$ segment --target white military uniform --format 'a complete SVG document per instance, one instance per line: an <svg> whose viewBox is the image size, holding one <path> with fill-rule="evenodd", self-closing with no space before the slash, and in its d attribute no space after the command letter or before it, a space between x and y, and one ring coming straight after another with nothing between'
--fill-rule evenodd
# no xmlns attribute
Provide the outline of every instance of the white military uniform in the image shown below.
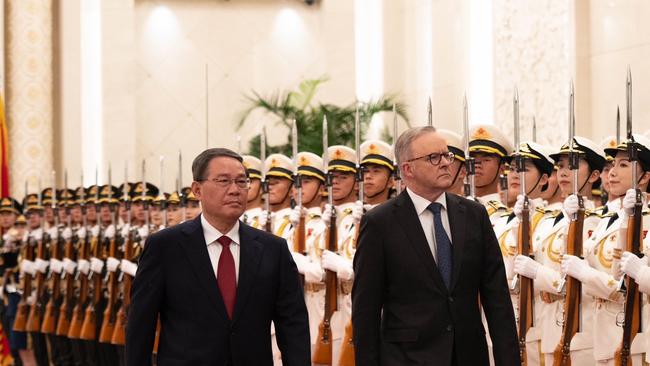
<svg viewBox="0 0 650 366"><path fill-rule="evenodd" d="M241 218L241 220L251 227L262 230L264 229L261 224L260 219L263 212L263 207L255 207L245 211Z"/></svg>

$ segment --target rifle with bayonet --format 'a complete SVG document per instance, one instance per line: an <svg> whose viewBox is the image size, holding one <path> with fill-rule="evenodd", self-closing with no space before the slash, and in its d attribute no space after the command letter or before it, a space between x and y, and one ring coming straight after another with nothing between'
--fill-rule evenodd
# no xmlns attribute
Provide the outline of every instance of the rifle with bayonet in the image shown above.
<svg viewBox="0 0 650 366"><path fill-rule="evenodd" d="M526 256L531 256L530 234L530 210L528 196L526 189L526 173L525 160L521 151L521 147L519 123L519 98L517 89L515 89L515 94L513 102L514 118L514 130L516 151L515 158L515 167L519 177L521 194L524 198L524 203L518 229L518 254ZM532 279L524 276L518 276L519 288L519 299L518 303L519 307L518 328L519 332L518 336L519 352L522 365L527 365L526 334L533 324L533 303L534 295Z"/></svg>
<svg viewBox="0 0 650 366"><path fill-rule="evenodd" d="M58 310L61 300L61 278L60 274L56 272L50 267L50 291L51 295L46 305L41 328L41 332L45 334L53 334L56 329L57 318L59 314ZM61 236L59 232L56 240L50 240L50 251L51 259L57 261L61 261ZM57 210L56 187L56 179L54 171L52 174L53 188L54 193L53 198L52 207L54 214L55 222L55 226L59 231ZM71 217L69 207L69 198L64 200L64 207L67 219L67 226L71 227ZM67 170L64 174L64 192L67 193Z"/></svg>
<svg viewBox="0 0 650 366"><path fill-rule="evenodd" d="M125 345L125 332L127 311L130 304L130 294L132 282L132 277L123 271L121 274L122 278L121 304L116 317L117 322L114 329L111 340L111 343L117 345ZM124 239L124 259L131 261L133 256L133 243L131 223L130 200L128 190L128 171L125 164L125 181L123 187L123 198L127 215L127 224L129 228L128 235L122 239ZM179 155L179 166L180 164L180 153Z"/></svg>
<svg viewBox="0 0 650 366"><path fill-rule="evenodd" d="M333 314L337 309L338 295L337 275L335 271L325 270L325 295L323 320L319 326L318 336L312 360L316 364L332 365L332 341L331 318ZM337 252L338 248L338 242L336 220L336 211L333 205L332 175L328 168L326 175L326 184L328 195L328 203L331 208L330 222L327 230L326 237L327 249L333 252ZM325 115L323 123L323 155L324 159L323 166L327 169L329 161L328 145L327 119Z"/></svg>
<svg viewBox="0 0 650 366"><path fill-rule="evenodd" d="M469 130L468 105L466 94L463 100L463 112L464 140L464 149L466 173L466 178L464 187L465 195L468 199L476 200L475 183L475 158L470 155L469 144L470 139Z"/></svg>
<svg viewBox="0 0 650 366"><path fill-rule="evenodd" d="M262 177L261 184L263 196L264 204L264 211L266 212L266 216L265 231L271 233L273 231L272 227L270 207L269 196L269 187L268 182L266 178L266 170L262 168ZM260 158L263 164L265 164L266 156L266 130L263 126L260 138Z"/></svg>
<svg viewBox="0 0 650 366"><path fill-rule="evenodd" d="M80 338L86 340L97 340L97 310L103 294L103 283L101 275L94 272L92 267L88 273L89 280L92 280L92 286L93 290L92 297L86 307L81 328ZM102 241L103 234L100 230L97 236L93 236L91 243L91 252L92 250L91 264L95 259L97 260L102 257L102 248L104 244ZM96 183L97 189L95 199L95 206L98 213L100 213L99 196L98 173L96 170ZM102 227L99 218L97 222L98 227Z"/></svg>
<svg viewBox="0 0 650 366"><path fill-rule="evenodd" d="M554 357L553 366L571 366L570 349L571 341L575 334L580 331L581 307L581 282L573 277L564 278L558 289L560 293L564 286L565 296L562 324L562 331L560 341L554 352ZM583 253L583 231L585 215L584 201L578 187L578 181L579 155L574 146L575 142L574 89L571 83L569 101L569 167L573 174L573 194L577 196L579 205L579 209L574 216L569 218L570 221L566 243L565 253L571 255L578 257L582 257Z"/></svg>
<svg viewBox="0 0 650 366"><path fill-rule="evenodd" d="M117 269L113 271L108 270L107 279L108 297L106 306L104 310L102 322L99 334L99 343L111 343L112 338L114 331L116 322L117 308L116 306L118 294ZM116 206L113 202L113 195L110 168L109 169L108 187L110 191L108 198L108 202L111 218L111 226L116 229ZM117 247L122 238L118 236L117 229L114 236L109 239L108 248L109 248L108 257L110 258L117 259L118 255Z"/></svg>
<svg viewBox="0 0 650 366"><path fill-rule="evenodd" d="M42 316L42 298L45 288L45 275L39 269L37 263L44 260L47 243L49 236L45 234L44 227L44 218L41 219L41 237L36 244L36 256L34 260L34 266L36 267L35 276L36 284L34 301L30 304L26 325L26 331L31 332L40 332ZM39 192L39 206L43 208L43 201L42 194ZM39 191L41 190L39 180Z"/></svg>
<svg viewBox="0 0 650 366"><path fill-rule="evenodd" d="M296 120L294 118L292 125L292 147L294 170L294 187L296 190L296 207L299 209L300 215L298 224L294 232L293 239L293 251L304 255L306 252L306 232L305 227L306 221L304 213L303 215L302 194L302 178L298 171L298 157L297 159L298 151L297 128ZM304 276L301 277L304 281Z"/></svg>
<svg viewBox="0 0 650 366"><path fill-rule="evenodd" d="M19 303L17 307L16 315L13 326L13 330L17 332L23 332L27 330L27 323L30 307L28 300L32 293L32 281L33 279L31 274L23 271L22 276L22 290L23 292ZM34 239L28 235L27 242L23 244L23 260L34 261L34 248L35 244L33 243ZM28 192L27 183L25 185L25 195L27 196ZM39 183L39 206L40 204L40 181Z"/></svg>
<svg viewBox="0 0 650 366"><path fill-rule="evenodd" d="M631 72L628 67L628 73L626 87L627 117L627 148L628 158L632 163L632 170L633 188L636 192L636 200L634 208L634 214L629 217L625 250L637 256L641 256L642 208L643 210L642 194L638 187L638 176L637 172L638 162L638 149L632 131L632 87ZM641 331L642 318L641 305L641 295L636 281L628 276L624 277L625 290L624 317L623 325L623 335L621 343L614 356L616 366L623 366L632 365L631 354L631 345L637 333Z"/></svg>
<svg viewBox="0 0 650 366"><path fill-rule="evenodd" d="M65 292L62 303L59 307L59 313L55 331L57 336L67 336L69 331L72 318L74 295L74 288L75 276L63 270L60 274L65 281ZM64 240L64 264L66 259L71 262L74 258L74 254L75 240L71 237ZM82 217L84 217L84 228L85 226L85 193L83 185L83 176L81 179L81 191L80 204L82 208ZM70 227L70 215L68 212L68 227ZM67 178L66 180L66 190L67 188ZM66 210L70 210L69 209L66 205ZM78 236L76 240L80 240Z"/></svg>
<svg viewBox="0 0 650 366"><path fill-rule="evenodd" d="M394 155L393 164L393 179L395 187L396 195L400 194L402 190L402 184L399 167L397 163L396 157ZM396 106L394 103L393 105L393 151L395 150L395 146L398 136L398 130Z"/></svg>

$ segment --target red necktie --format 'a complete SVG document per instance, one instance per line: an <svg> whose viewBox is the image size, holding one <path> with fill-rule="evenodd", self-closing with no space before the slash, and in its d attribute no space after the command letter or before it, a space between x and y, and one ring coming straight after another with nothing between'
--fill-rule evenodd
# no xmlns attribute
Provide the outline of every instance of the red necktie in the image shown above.
<svg viewBox="0 0 650 366"><path fill-rule="evenodd" d="M229 318L232 319L233 312L236 298L236 272L234 259L229 247L232 241L228 236L222 236L216 240L223 246L218 262L217 279L218 284Z"/></svg>

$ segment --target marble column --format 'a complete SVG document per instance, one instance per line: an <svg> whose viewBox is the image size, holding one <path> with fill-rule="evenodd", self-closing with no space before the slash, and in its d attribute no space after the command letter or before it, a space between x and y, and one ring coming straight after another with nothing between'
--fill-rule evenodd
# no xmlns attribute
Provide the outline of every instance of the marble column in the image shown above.
<svg viewBox="0 0 650 366"><path fill-rule="evenodd" d="M53 166L53 126L52 41L52 0L7 0L5 16L6 26L7 115L9 131L10 155L11 192L15 197L22 198L26 180L29 184L29 192L36 192L40 178L44 187L51 184L50 172Z"/></svg>

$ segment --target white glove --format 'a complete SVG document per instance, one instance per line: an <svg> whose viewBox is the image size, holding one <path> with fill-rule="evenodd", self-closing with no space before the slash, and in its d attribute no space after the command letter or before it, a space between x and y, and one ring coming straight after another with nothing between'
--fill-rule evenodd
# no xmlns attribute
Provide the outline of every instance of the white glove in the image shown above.
<svg viewBox="0 0 650 366"><path fill-rule="evenodd" d="M356 201L354 206L352 210L352 216L355 224L359 224L364 214L364 206L362 202L360 201Z"/></svg>
<svg viewBox="0 0 650 366"><path fill-rule="evenodd" d="M309 262L309 259L305 256L299 253L293 252L291 252L293 259L296 264L299 273L304 274L305 272L305 268Z"/></svg>
<svg viewBox="0 0 650 366"><path fill-rule="evenodd" d="M51 258L50 261L49 265L52 272L59 274L62 272L63 268L63 262L60 260L55 258Z"/></svg>
<svg viewBox="0 0 650 366"><path fill-rule="evenodd" d="M132 277L135 277L137 270L138 265L126 259L122 259L120 263L120 270L125 273L126 273Z"/></svg>
<svg viewBox="0 0 650 366"><path fill-rule="evenodd" d="M265 210L262 210L260 215L259 217L259 221L260 227L264 228L265 227L267 222L269 219L269 212Z"/></svg>
<svg viewBox="0 0 650 366"><path fill-rule="evenodd" d="M337 277L344 280L351 280L353 277L353 271L351 263L341 256L328 250L324 250L321 263L323 268L333 271L337 272Z"/></svg>
<svg viewBox="0 0 650 366"><path fill-rule="evenodd" d="M38 241L42 240L43 234L43 229L42 231L41 227L30 232L29 236L35 240Z"/></svg>
<svg viewBox="0 0 650 366"><path fill-rule="evenodd" d="M292 225L295 227L299 225L301 214L300 208L296 206L293 210L292 208L290 215L289 213L289 219ZM303 206L302 214L304 215L306 214L306 210Z"/></svg>
<svg viewBox="0 0 650 366"><path fill-rule="evenodd" d="M589 265L583 260L578 257L571 255L564 254L561 263L561 271L567 275L579 280L579 281L583 282L585 273L589 270Z"/></svg>
<svg viewBox="0 0 650 366"><path fill-rule="evenodd" d="M47 269L49 265L49 261L44 260L40 258L36 258L35 262L34 262L36 270L41 273L43 274L47 273Z"/></svg>
<svg viewBox="0 0 650 366"><path fill-rule="evenodd" d="M578 212L579 208L579 201L578 197L574 194L570 194L564 201L563 204L563 208L566 214L569 219L575 215Z"/></svg>
<svg viewBox="0 0 650 366"><path fill-rule="evenodd" d="M5 233L2 238L5 246L10 246L14 244L15 240L14 236L9 234L10 233Z"/></svg>
<svg viewBox="0 0 650 366"><path fill-rule="evenodd" d="M328 203L329 204L325 204L322 214L322 220L326 226L329 226L330 224L332 212L332 206Z"/></svg>
<svg viewBox="0 0 650 366"><path fill-rule="evenodd" d="M61 233L61 237L65 240L67 241L71 239L72 237L72 230L68 227L66 227Z"/></svg>
<svg viewBox="0 0 650 366"><path fill-rule="evenodd" d="M58 228L56 227L52 227L47 231L48 235L49 236L51 240L57 240L58 238Z"/></svg>
<svg viewBox="0 0 650 366"><path fill-rule="evenodd" d="M108 257L106 261L106 265L107 271L112 272L116 272L117 269L120 264L120 261L117 259L113 257Z"/></svg>
<svg viewBox="0 0 650 366"><path fill-rule="evenodd" d="M20 268L20 272L23 273L30 274L28 275L34 276L36 272L36 267L33 261L32 261L24 259L21 261Z"/></svg>
<svg viewBox="0 0 650 366"><path fill-rule="evenodd" d="M115 226L111 224L105 229L104 233L104 237L110 240L112 240L115 236L116 230Z"/></svg>
<svg viewBox="0 0 650 366"><path fill-rule="evenodd" d="M88 275L90 268L90 263L88 260L84 259L79 259L77 264L79 272L80 272L85 275Z"/></svg>
<svg viewBox="0 0 650 366"><path fill-rule="evenodd" d="M90 262L90 268L93 272L97 274L101 274L104 264L104 262L100 259L95 257L91 257Z"/></svg>
<svg viewBox="0 0 650 366"><path fill-rule="evenodd" d="M127 238L129 236L130 226L128 223L123 225L121 231L121 235L123 238Z"/></svg>
<svg viewBox="0 0 650 366"><path fill-rule="evenodd" d="M91 236L94 237L98 237L100 229L98 225L96 225L92 227L90 231L91 231Z"/></svg>
<svg viewBox="0 0 650 366"><path fill-rule="evenodd" d="M67 274L68 273L70 275L74 275L75 267L76 269L77 264L69 258L68 259L67 257L63 259L63 267Z"/></svg>
<svg viewBox="0 0 650 366"><path fill-rule="evenodd" d="M625 251L622 255L620 262L620 270L629 276L636 280L642 268L648 266L648 257L644 256L645 257L641 258L630 252Z"/></svg>
<svg viewBox="0 0 650 366"><path fill-rule="evenodd" d="M633 189L628 189L622 201L622 205L625 212L628 216L632 216L634 213L634 209L636 202L636 191Z"/></svg>
<svg viewBox="0 0 650 366"><path fill-rule="evenodd" d="M144 241L145 241L149 233L148 227L146 225L139 228L138 229L138 234L141 239L141 242L144 246Z"/></svg>
<svg viewBox="0 0 650 366"><path fill-rule="evenodd" d="M516 255L514 262L514 272L520 275L531 279L535 279L539 268L542 265L531 258L527 256L521 255Z"/></svg>
<svg viewBox="0 0 650 366"><path fill-rule="evenodd" d="M82 227L77 230L77 237L82 240L84 240L86 238L87 232L85 227Z"/></svg>
<svg viewBox="0 0 650 366"><path fill-rule="evenodd" d="M518 219L521 220L522 212L523 214L524 205L524 201L525 197L522 195L518 195L517 198L516 202L513 208L513 211ZM529 199L528 202L529 211L531 212L535 209L533 201ZM532 218L532 215L529 215L530 218Z"/></svg>

